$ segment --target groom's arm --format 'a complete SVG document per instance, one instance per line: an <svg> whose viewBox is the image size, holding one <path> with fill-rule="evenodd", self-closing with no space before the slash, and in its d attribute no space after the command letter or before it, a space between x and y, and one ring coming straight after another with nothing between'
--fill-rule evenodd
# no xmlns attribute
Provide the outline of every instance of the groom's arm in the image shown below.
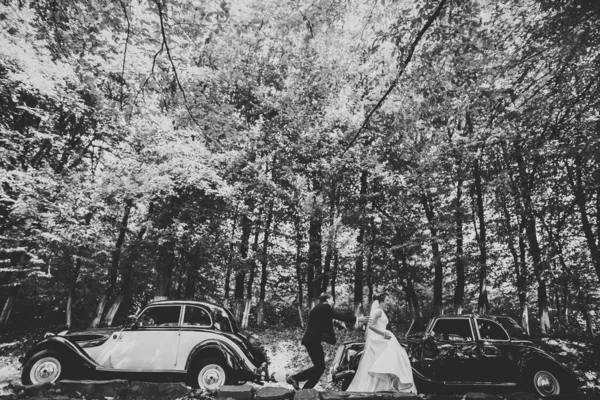
<svg viewBox="0 0 600 400"><path fill-rule="evenodd" d="M331 308L330 315L331 318L337 320L353 324L356 323L356 318L354 315L350 314L345 314L339 313Z"/></svg>

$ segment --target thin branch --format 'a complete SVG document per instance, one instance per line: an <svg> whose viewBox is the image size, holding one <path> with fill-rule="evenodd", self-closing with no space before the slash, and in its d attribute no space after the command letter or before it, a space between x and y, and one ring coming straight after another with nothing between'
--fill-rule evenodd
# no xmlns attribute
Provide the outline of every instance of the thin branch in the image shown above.
<svg viewBox="0 0 600 400"><path fill-rule="evenodd" d="M132 103L134 106L137 102L137 99L139 95L143 90L154 73L154 69L156 64L156 60L159 54L161 54L164 48L164 43L165 42L161 43L161 47L154 55L151 69L150 73L136 94L136 95ZM129 115L129 120L131 119L133 111L133 108L132 108Z"/></svg>
<svg viewBox="0 0 600 400"><path fill-rule="evenodd" d="M128 46L130 37L131 27L130 21L126 7L122 0L120 0L120 3L127 21L127 32L124 52L123 59L122 68L120 92L120 109L123 110L123 101L124 91L123 93L124 85L124 73L125 69Z"/></svg>
<svg viewBox="0 0 600 400"><path fill-rule="evenodd" d="M173 61L168 44L164 24L162 6L160 0L156 0L156 5L157 4L163 41L167 54L168 58L173 69L175 79L178 87L182 94L184 100L184 104L189 116L195 124L199 127L202 134L207 142L213 142L213 140L207 136L204 130L200 124L193 115L189 106L185 92L182 86L178 76L177 70ZM215 139L215 141L220 145L219 141Z"/></svg>
<svg viewBox="0 0 600 400"><path fill-rule="evenodd" d="M417 34L410 47L406 57L401 66L396 78L394 79L385 93L372 110L368 114L360 128L348 144L342 154L342 157L350 149L356 140L366 127L370 119L373 115L381 106L391 92L397 85L399 81L411 60L417 46L424 35L429 28L438 17L440 14L442 9L447 2L447 0L441 0L436 9L421 29Z"/></svg>

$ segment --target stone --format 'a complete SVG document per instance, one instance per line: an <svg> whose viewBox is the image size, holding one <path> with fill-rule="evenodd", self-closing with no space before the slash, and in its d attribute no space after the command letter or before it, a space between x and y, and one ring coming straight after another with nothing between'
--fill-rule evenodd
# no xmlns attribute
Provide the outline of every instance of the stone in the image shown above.
<svg viewBox="0 0 600 400"><path fill-rule="evenodd" d="M184 397L190 394L191 391L182 383L167 383L139 382L135 381L130 383L129 387L125 394L125 398L133 400L157 400L176 399Z"/></svg>
<svg viewBox="0 0 600 400"><path fill-rule="evenodd" d="M409 399L413 400L419 397L415 394L411 393L406 393L391 391L385 392L373 392L369 393L359 392L346 392L348 396L347 400L400 400Z"/></svg>
<svg viewBox="0 0 600 400"><path fill-rule="evenodd" d="M349 395L345 392L333 391L329 390L325 390L325 391L320 392L320 396L321 400L341 400L346 399Z"/></svg>
<svg viewBox="0 0 600 400"><path fill-rule="evenodd" d="M293 391L280 387L263 387L258 390L255 397L256 400L291 400L293 397Z"/></svg>
<svg viewBox="0 0 600 400"><path fill-rule="evenodd" d="M27 385L23 386L23 392L26 397L36 397L34 396L40 397L45 396L50 389L52 389L53 385L52 383L46 383L42 384L32 385Z"/></svg>
<svg viewBox="0 0 600 400"><path fill-rule="evenodd" d="M96 381L86 380L63 380L55 383L54 389L61 394L70 395L84 395L91 399L103 399L106 397L110 397L115 398L124 396L128 390L128 382L124 380Z"/></svg>
<svg viewBox="0 0 600 400"><path fill-rule="evenodd" d="M295 392L294 395L293 399L296 400L320 400L320 396L319 392L315 389L302 389L300 390Z"/></svg>
<svg viewBox="0 0 600 400"><path fill-rule="evenodd" d="M429 395L425 395L428 400L462 400L462 396L453 395L449 394L433 394Z"/></svg>
<svg viewBox="0 0 600 400"><path fill-rule="evenodd" d="M220 387L218 393L218 398L221 399L248 400L252 399L253 392L253 386L245 384L243 385L225 385Z"/></svg>
<svg viewBox="0 0 600 400"><path fill-rule="evenodd" d="M532 393L526 392L513 392L515 393L504 394L502 397L507 400L537 400L538 398L537 396Z"/></svg>
<svg viewBox="0 0 600 400"><path fill-rule="evenodd" d="M468 392L470 393L466 393L464 399L467 400L498 400L499 398L498 396L491 394L482 393L476 392Z"/></svg>

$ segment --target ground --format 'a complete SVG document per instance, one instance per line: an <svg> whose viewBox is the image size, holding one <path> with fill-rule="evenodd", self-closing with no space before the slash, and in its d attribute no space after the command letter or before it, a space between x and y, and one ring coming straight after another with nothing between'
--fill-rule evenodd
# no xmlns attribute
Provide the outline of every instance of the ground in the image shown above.
<svg viewBox="0 0 600 400"><path fill-rule="evenodd" d="M536 341L537 344L573 370L584 384L582 391L588 393L600 393L600 341L581 340L569 340L553 338L546 338ZM288 327L290 328L271 328L264 330L251 330L251 333L258 337L265 347L270 359L270 372L283 371L290 373L295 373L311 365L308 355L300 342L303 332L300 328ZM5 330L0 333L0 397L3 388L10 382L20 382L21 363L17 359L24 355L28 348L37 341L42 339L45 332L59 332L62 328L53 326L31 328L26 331L20 330ZM329 368L334 357L336 346L324 344L327 368L316 389L340 390L329 382ZM361 340L364 333L360 331L346 330L337 330L338 344L347 341ZM287 385L273 382L267 385Z"/></svg>

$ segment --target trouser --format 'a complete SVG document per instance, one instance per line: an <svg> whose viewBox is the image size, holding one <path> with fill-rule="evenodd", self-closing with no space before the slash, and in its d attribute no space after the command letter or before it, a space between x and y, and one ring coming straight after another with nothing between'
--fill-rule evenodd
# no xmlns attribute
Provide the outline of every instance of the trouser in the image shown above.
<svg viewBox="0 0 600 400"><path fill-rule="evenodd" d="M291 377L293 377L297 382L307 381L303 388L304 389L314 388L325 370L325 357L322 345L320 342L311 342L303 344L307 350L313 364L313 366Z"/></svg>

